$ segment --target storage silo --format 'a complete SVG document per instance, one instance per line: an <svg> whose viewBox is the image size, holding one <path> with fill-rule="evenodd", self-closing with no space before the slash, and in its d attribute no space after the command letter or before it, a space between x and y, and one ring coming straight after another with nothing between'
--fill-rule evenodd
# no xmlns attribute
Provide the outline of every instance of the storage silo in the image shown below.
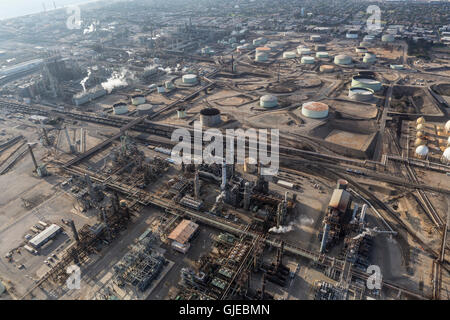
<svg viewBox="0 0 450 320"><path fill-rule="evenodd" d="M113 111L115 115L119 115L126 114L128 111L128 106L127 104L123 102L120 102L113 105Z"/></svg>
<svg viewBox="0 0 450 320"><path fill-rule="evenodd" d="M370 89L376 92L380 90L382 86L380 82L374 79L367 78L359 76L354 76L351 83L351 87L366 88Z"/></svg>
<svg viewBox="0 0 450 320"><path fill-rule="evenodd" d="M215 126L221 123L221 114L219 110L215 108L205 108L200 111L200 121L202 125L202 126L211 127Z"/></svg>
<svg viewBox="0 0 450 320"><path fill-rule="evenodd" d="M363 88L353 87L349 89L349 98L356 101L365 102L372 100L374 95L374 91L370 89L367 88Z"/></svg>
<svg viewBox="0 0 450 320"><path fill-rule="evenodd" d="M302 107L302 115L309 118L318 119L324 118L328 116L329 109L328 105L325 104L320 102L316 102L312 101L314 102L308 102L303 104Z"/></svg>
<svg viewBox="0 0 450 320"><path fill-rule="evenodd" d="M352 63L352 59L351 57L347 55L342 54L334 57L334 63L338 65L350 65Z"/></svg>
<svg viewBox="0 0 450 320"><path fill-rule="evenodd" d="M301 63L304 64L314 64L315 62L315 58L310 56L303 56L301 59Z"/></svg>
<svg viewBox="0 0 450 320"><path fill-rule="evenodd" d="M277 106L278 104L278 100L276 96L270 95L265 95L260 98L260 106L264 108L273 108Z"/></svg>

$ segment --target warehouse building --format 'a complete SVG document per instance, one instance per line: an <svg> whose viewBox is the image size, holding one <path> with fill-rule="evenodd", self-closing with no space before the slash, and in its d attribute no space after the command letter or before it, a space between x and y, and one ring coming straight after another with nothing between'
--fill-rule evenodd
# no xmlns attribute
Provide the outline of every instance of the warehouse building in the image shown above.
<svg viewBox="0 0 450 320"><path fill-rule="evenodd" d="M189 220L183 219L173 231L169 234L168 239L172 241L172 248L182 253L186 253L190 247L190 241L197 233L199 225Z"/></svg>
<svg viewBox="0 0 450 320"><path fill-rule="evenodd" d="M30 240L29 243L32 246L36 249L38 249L41 247L50 240L52 239L58 234L62 231L61 227L55 224L52 224Z"/></svg>

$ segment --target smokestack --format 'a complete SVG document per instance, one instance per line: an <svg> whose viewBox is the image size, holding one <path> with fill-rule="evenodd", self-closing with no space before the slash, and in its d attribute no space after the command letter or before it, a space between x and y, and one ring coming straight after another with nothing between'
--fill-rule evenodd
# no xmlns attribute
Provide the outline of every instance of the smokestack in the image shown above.
<svg viewBox="0 0 450 320"><path fill-rule="evenodd" d="M360 219L360 223L364 223L365 216L367 208L368 207L367 204L363 204L361 211Z"/></svg>
<svg viewBox="0 0 450 320"><path fill-rule="evenodd" d="M31 156L35 167L35 171L37 171L38 167L38 165L33 152L32 149L31 145L28 142L28 148Z"/></svg>
<svg viewBox="0 0 450 320"><path fill-rule="evenodd" d="M194 180L194 191L195 199L197 199L198 200L200 196L200 188L199 175L198 170L196 170Z"/></svg>
<svg viewBox="0 0 450 320"><path fill-rule="evenodd" d="M92 198L94 198L94 192L93 188L92 183L88 174L85 174L85 178L87 186L88 186L88 190L91 197Z"/></svg>
<svg viewBox="0 0 450 320"><path fill-rule="evenodd" d="M78 244L80 241L79 236L75 226L75 224L73 220L70 220L70 224L73 234L75 240Z"/></svg>
<svg viewBox="0 0 450 320"><path fill-rule="evenodd" d="M329 225L327 224L325 224L324 227L322 239L320 249L320 253L323 253L325 249L327 242L328 235L329 229Z"/></svg>
<svg viewBox="0 0 450 320"><path fill-rule="evenodd" d="M250 189L250 183L248 182L246 182L244 188L244 209L247 210L248 210L250 203L251 192Z"/></svg>
<svg viewBox="0 0 450 320"><path fill-rule="evenodd" d="M65 127L65 133L66 137L69 147L71 153L75 153L74 147L73 146L70 140L70 139L67 127Z"/></svg>
<svg viewBox="0 0 450 320"><path fill-rule="evenodd" d="M221 190L224 191L226 187L227 180L226 169L226 164L224 161L222 164L222 179Z"/></svg>

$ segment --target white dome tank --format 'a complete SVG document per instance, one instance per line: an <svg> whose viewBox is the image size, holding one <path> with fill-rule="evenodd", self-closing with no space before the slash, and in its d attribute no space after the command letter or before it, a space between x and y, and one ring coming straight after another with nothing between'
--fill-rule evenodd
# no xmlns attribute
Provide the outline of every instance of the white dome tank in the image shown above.
<svg viewBox="0 0 450 320"><path fill-rule="evenodd" d="M449 147L445 149L441 158L441 162L446 163L444 164L449 164L450 162L450 147Z"/></svg>
<svg viewBox="0 0 450 320"><path fill-rule="evenodd" d="M445 125L444 128L446 133L449 134L450 132L450 120L448 120Z"/></svg>
<svg viewBox="0 0 450 320"><path fill-rule="evenodd" d="M420 158L424 158L428 155L429 149L426 145L420 145L416 148L415 152L416 156Z"/></svg>
<svg viewBox="0 0 450 320"><path fill-rule="evenodd" d="M277 106L278 104L278 100L276 96L270 95L265 95L260 98L260 106L264 108L272 108Z"/></svg>
<svg viewBox="0 0 450 320"><path fill-rule="evenodd" d="M308 102L303 104L302 107L302 115L309 118L318 119L324 118L328 116L329 109L328 105L325 104L320 102L316 102L312 101L313 102Z"/></svg>

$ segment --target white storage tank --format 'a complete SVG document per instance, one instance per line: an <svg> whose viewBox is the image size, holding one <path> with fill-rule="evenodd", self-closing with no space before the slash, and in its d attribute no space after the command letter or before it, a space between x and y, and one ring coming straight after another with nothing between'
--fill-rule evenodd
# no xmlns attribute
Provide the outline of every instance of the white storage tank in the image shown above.
<svg viewBox="0 0 450 320"><path fill-rule="evenodd" d="M126 114L128 111L128 106L127 104L123 102L120 102L113 105L113 111L115 115L119 115Z"/></svg>
<svg viewBox="0 0 450 320"><path fill-rule="evenodd" d="M258 62L267 62L268 60L268 54L264 52L259 53L255 54L255 61Z"/></svg>
<svg viewBox="0 0 450 320"><path fill-rule="evenodd" d="M317 58L329 58L329 53L324 51L319 51L321 52L317 52L316 55Z"/></svg>
<svg viewBox="0 0 450 320"><path fill-rule="evenodd" d="M292 59L296 58L296 53L292 51L288 51L283 53L283 58L286 59Z"/></svg>
<svg viewBox="0 0 450 320"><path fill-rule="evenodd" d="M327 49L326 45L320 44L316 45L315 46L315 50L318 51L326 51Z"/></svg>
<svg viewBox="0 0 450 320"><path fill-rule="evenodd" d="M302 115L309 118L317 119L326 118L328 115L329 109L328 105L325 104L320 102L316 102L312 101L314 102L308 102L303 104L302 107Z"/></svg>
<svg viewBox="0 0 450 320"><path fill-rule="evenodd" d="M334 72L335 68L333 65L321 65L319 69L321 73L322 72L325 73L329 73Z"/></svg>
<svg viewBox="0 0 450 320"><path fill-rule="evenodd" d="M372 100L374 95L374 91L370 89L366 88L350 88L349 91L349 98L353 100L358 101L364 102Z"/></svg>
<svg viewBox="0 0 450 320"><path fill-rule="evenodd" d="M425 145L420 145L416 148L415 152L416 156L421 159L425 159L427 157L429 150L429 148Z"/></svg>
<svg viewBox="0 0 450 320"><path fill-rule="evenodd" d="M139 94L137 95L132 96L132 104L136 106L139 105L144 104L146 101L145 97L144 96L144 95Z"/></svg>
<svg viewBox="0 0 450 320"><path fill-rule="evenodd" d="M444 128L446 133L449 134L450 134L450 120L448 120L445 125Z"/></svg>
<svg viewBox="0 0 450 320"><path fill-rule="evenodd" d="M346 34L346 38L349 39L357 39L358 37L358 33L355 31L348 31Z"/></svg>
<svg viewBox="0 0 450 320"><path fill-rule="evenodd" d="M300 55L308 55L312 53L311 49L310 49L306 47L300 46L302 47L297 47L297 53Z"/></svg>
<svg viewBox="0 0 450 320"><path fill-rule="evenodd" d="M368 52L367 48L362 46L359 46L355 48L356 53L366 53Z"/></svg>
<svg viewBox="0 0 450 320"><path fill-rule="evenodd" d="M314 64L315 62L315 58L310 56L303 56L301 59L301 63L304 64Z"/></svg>
<svg viewBox="0 0 450 320"><path fill-rule="evenodd" d="M318 42L321 41L321 36L319 35L311 35L310 38L310 40L314 42Z"/></svg>
<svg viewBox="0 0 450 320"><path fill-rule="evenodd" d="M193 74L182 75L182 82L185 84L196 84L198 81L197 75Z"/></svg>
<svg viewBox="0 0 450 320"><path fill-rule="evenodd" d="M351 83L351 87L366 88L373 90L375 92L379 91L382 87L381 82L377 81L378 80L363 77L359 76L354 76Z"/></svg>
<svg viewBox="0 0 450 320"><path fill-rule="evenodd" d="M276 96L270 95L265 95L260 98L260 106L264 108L272 108L277 106L278 104L278 100Z"/></svg>
<svg viewBox="0 0 450 320"><path fill-rule="evenodd" d="M363 58L363 62L366 63L375 63L376 61L376 55L372 53L367 52L364 56Z"/></svg>
<svg viewBox="0 0 450 320"><path fill-rule="evenodd" d="M177 117L180 119L182 119L186 117L186 115L187 117L186 112L184 107L180 107L177 111Z"/></svg>
<svg viewBox="0 0 450 320"><path fill-rule="evenodd" d="M352 58L350 56L341 54L334 57L334 63L338 65L350 65L352 62Z"/></svg>
<svg viewBox="0 0 450 320"><path fill-rule="evenodd" d="M444 151L441 158L441 162L445 164L450 164L450 147L447 147ZM450 141L450 136L449 139Z"/></svg>
<svg viewBox="0 0 450 320"><path fill-rule="evenodd" d="M200 111L200 121L202 125L202 126L211 127L215 126L221 123L221 114L219 110L215 108L205 108Z"/></svg>

